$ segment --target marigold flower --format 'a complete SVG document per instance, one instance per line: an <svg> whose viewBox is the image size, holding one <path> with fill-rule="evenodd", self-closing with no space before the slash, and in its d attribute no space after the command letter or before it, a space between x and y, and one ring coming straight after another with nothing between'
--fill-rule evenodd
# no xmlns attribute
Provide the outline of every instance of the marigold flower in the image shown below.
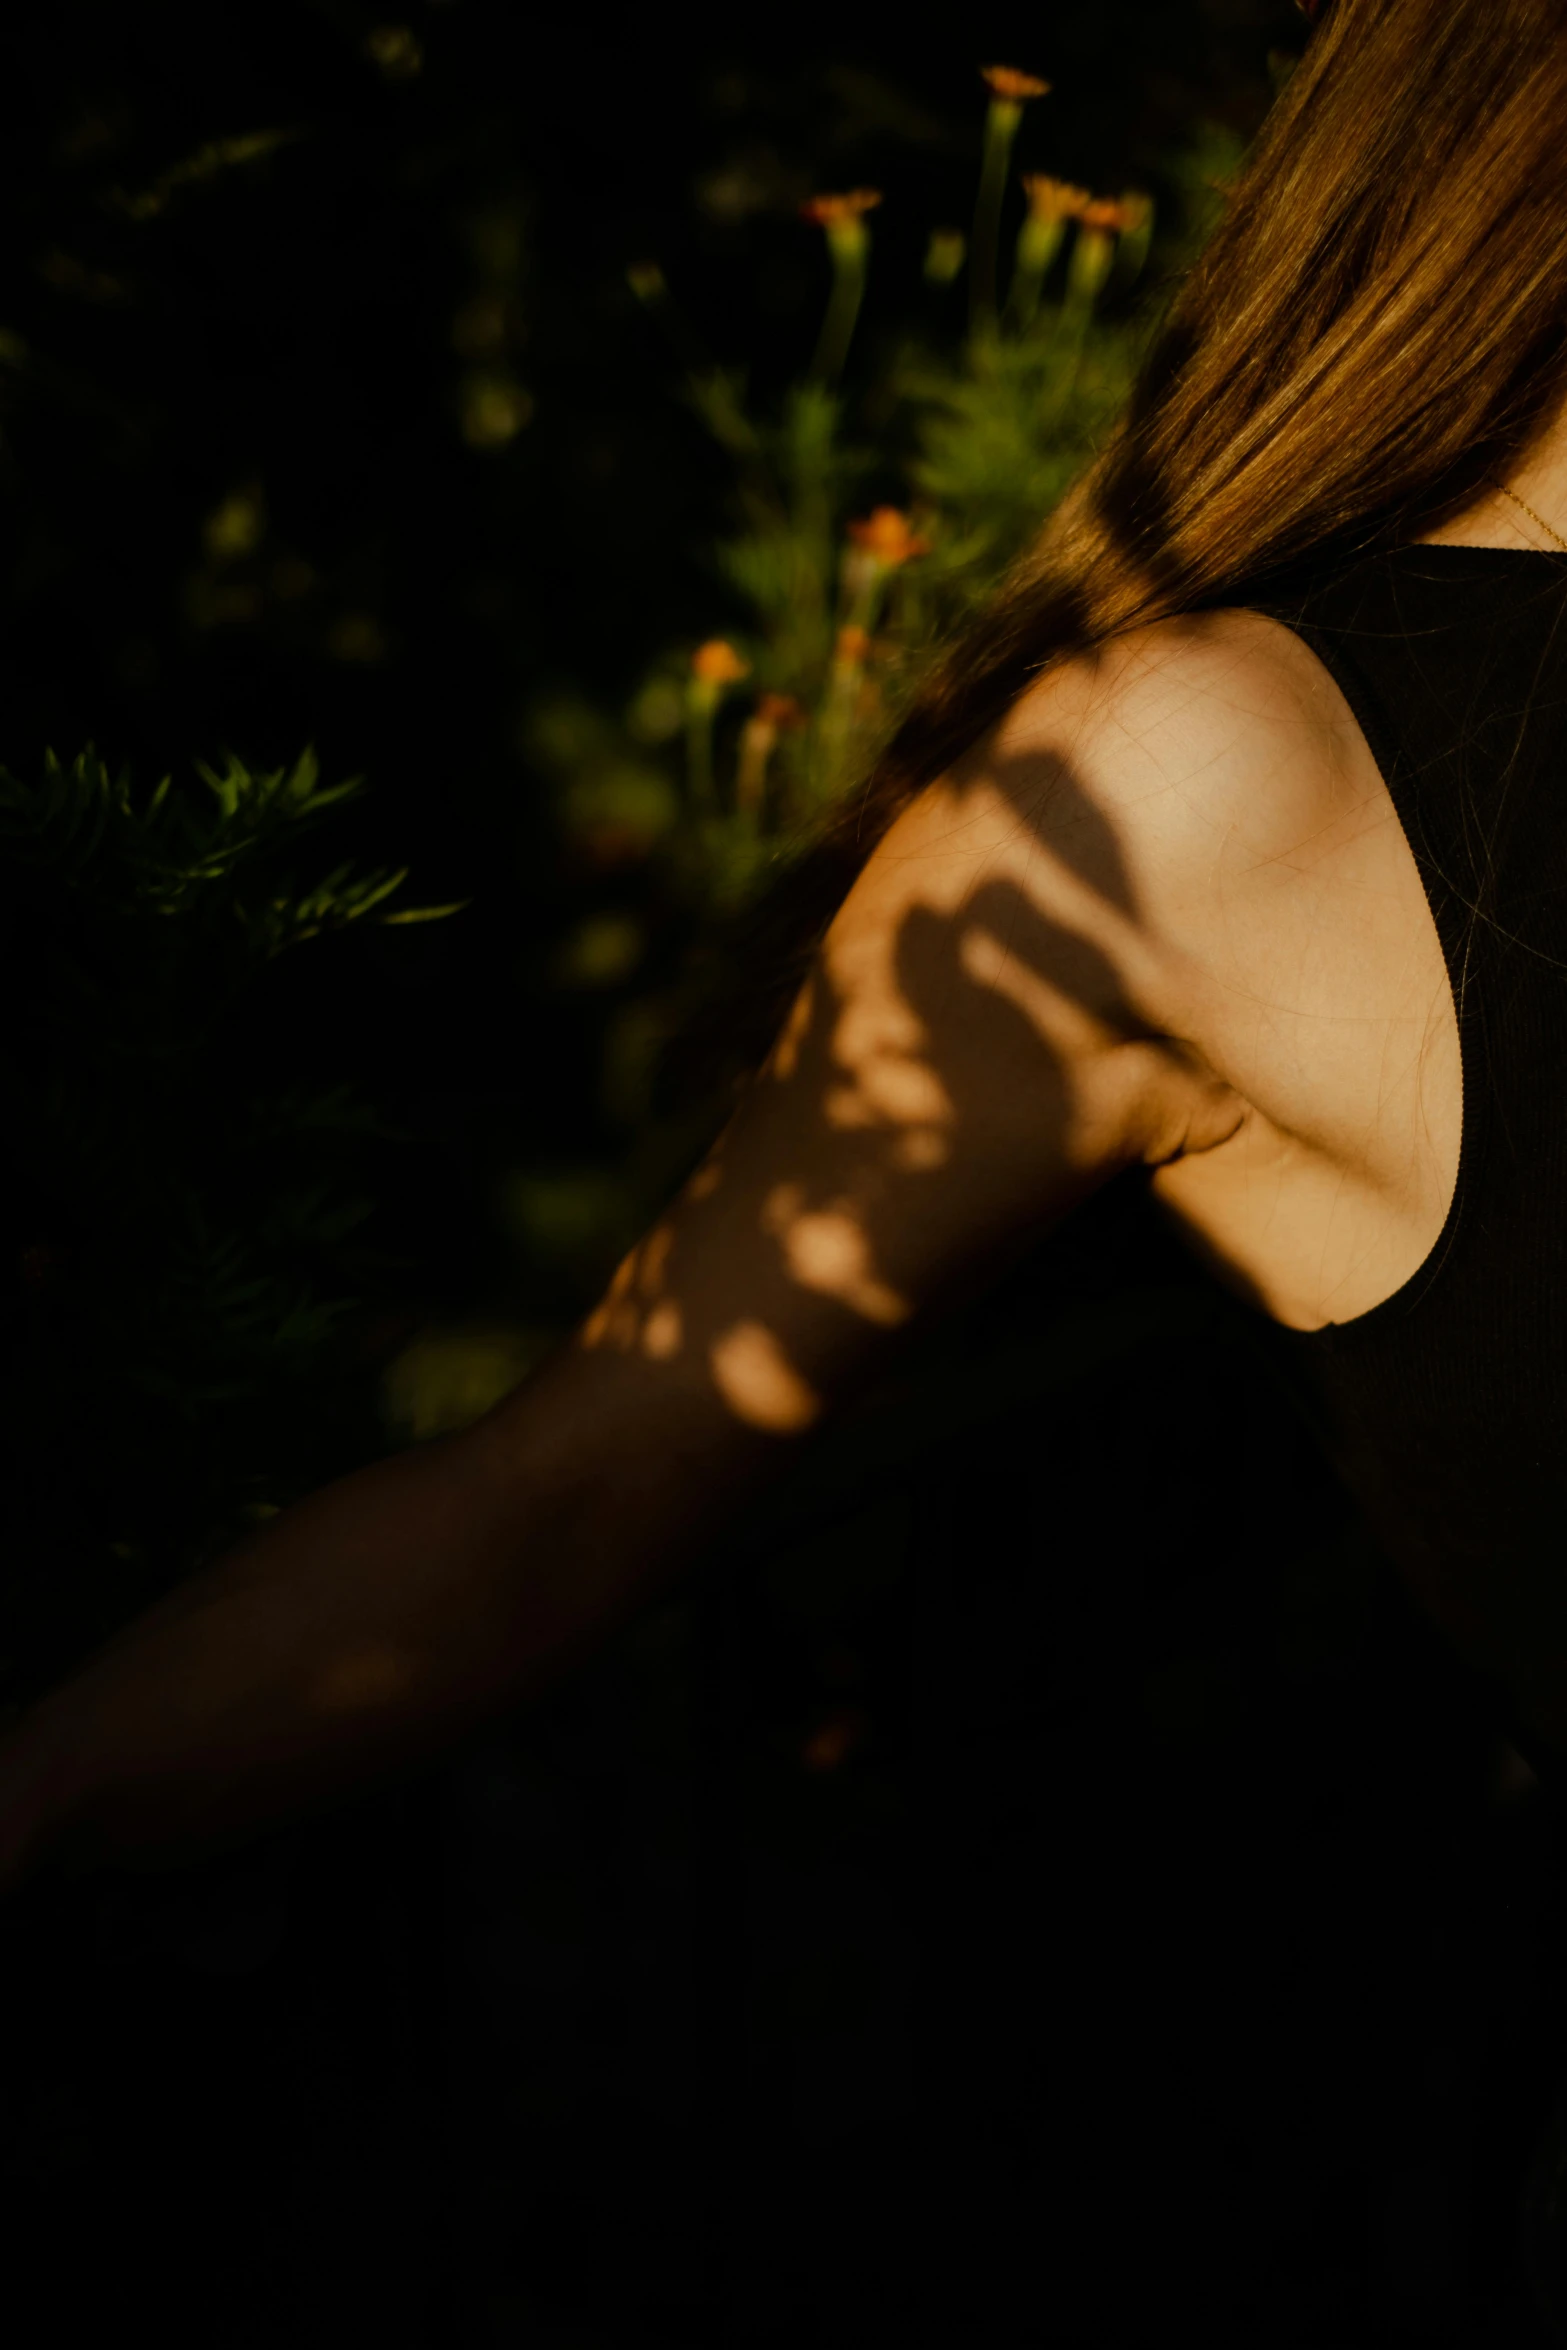
<svg viewBox="0 0 1567 2350"><path fill-rule="evenodd" d="M764 691L758 698L754 715L754 721L763 727L777 731L796 731L806 723L806 711L794 696Z"/></svg>
<svg viewBox="0 0 1567 2350"><path fill-rule="evenodd" d="M848 526L849 536L879 563L890 568L929 551L931 542L913 532L907 515L894 507L882 506L875 509L869 518L851 521Z"/></svg>
<svg viewBox="0 0 1567 2350"><path fill-rule="evenodd" d="M1145 225L1146 216L1140 204L1134 201L1106 199L1093 199L1080 209L1077 216L1083 228L1102 234L1126 234Z"/></svg>
<svg viewBox="0 0 1567 2350"><path fill-rule="evenodd" d="M1069 219L1080 217L1093 200L1090 191L1043 174L1030 173L1021 175L1021 183L1029 201L1031 217L1049 226Z"/></svg>
<svg viewBox="0 0 1567 2350"><path fill-rule="evenodd" d="M814 196L802 202L799 208L801 217L828 228L857 220L866 212L879 206L883 200L881 191L861 188L844 192Z"/></svg>
<svg viewBox="0 0 1567 2350"><path fill-rule="evenodd" d="M703 643L692 656L692 670L695 677L706 684L719 685L734 682L748 674L750 666L727 640L713 639Z"/></svg>
<svg viewBox="0 0 1567 2350"><path fill-rule="evenodd" d="M994 65L980 68L982 75L995 97L1005 103L1017 104L1049 94L1052 86L1048 81L1005 65Z"/></svg>

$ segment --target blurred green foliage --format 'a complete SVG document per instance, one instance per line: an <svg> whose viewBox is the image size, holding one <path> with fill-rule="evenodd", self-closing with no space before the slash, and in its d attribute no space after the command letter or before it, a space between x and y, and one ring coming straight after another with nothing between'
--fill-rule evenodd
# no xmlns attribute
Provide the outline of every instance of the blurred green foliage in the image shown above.
<svg viewBox="0 0 1567 2350"><path fill-rule="evenodd" d="M7 980L0 1085L32 1195L20 1253L21 1317L7 1359L10 1541L0 1614L0 1675L24 1686L87 1632L105 1633L128 1611L375 1443L357 1312L395 1262L368 1240L378 1161L401 1140L352 1082L314 1090L258 1057L256 1023L266 1018L268 968L309 941L364 922L398 926L445 919L458 905L387 909L406 872L300 878L295 857L326 812L363 791L359 778L325 788L309 750L288 770L252 775L235 756L180 790L165 776L144 802L91 751L25 780L0 768L0 955Z"/></svg>
<svg viewBox="0 0 1567 2350"><path fill-rule="evenodd" d="M925 264L928 313L879 347L863 375L844 372L872 255L877 190L853 190L808 200L800 210L825 233L829 288L814 360L770 407L749 397L747 371L710 366L658 263L634 266L629 281L680 365L681 395L729 469L729 527L711 548L715 633L661 648L621 705L558 687L535 701L524 723L528 751L554 785L556 820L577 867L603 876L604 902L587 904L554 966L563 989L615 991L618 1005L604 1028L598 1100L607 1125L628 1138L619 1183L588 1167L512 1176L505 1209L525 1241L561 1183L579 1185L578 1259L597 1278L658 1201L672 1170L721 1119L724 1098L679 1108L659 1131L660 1057L731 973L712 941L754 907L816 839L823 819L867 772L935 648L963 625L1034 536L1120 413L1171 278L1203 241L1244 144L1233 132L1203 125L1163 173L1176 202L1162 227L1141 190L1107 199L1040 174L1023 175L1028 207L1009 256L992 255L982 282L1005 297L961 299L976 257L959 231L932 229ZM992 97L983 155L1007 151L1017 108ZM998 237L999 206L982 182L976 227ZM628 908L628 872L642 897Z"/></svg>
<svg viewBox="0 0 1567 2350"><path fill-rule="evenodd" d="M445 1329L414 1305L422 1269L377 1223L410 1134L376 1106L355 1070L304 1083L297 1021L312 1018L307 983L286 1012L273 973L312 940L442 919L460 904L387 910L408 874L324 855L325 875L301 875L296 849L324 819L339 850L359 781L322 788L312 754L277 769L234 756L139 798L90 751L25 783L0 773L0 876L15 1007L0 1053L15 1141L10 1228L19 1238L9 1378L11 1568L0 1596L0 1699L26 1691L267 1513L379 1451L470 1421L516 1382L580 1310L723 1116L720 1095L666 1104L658 1086L666 1050L729 975L720 942L802 853L894 725L929 651L964 620L1047 515L1123 402L1165 280L1191 247L1241 142L1215 130L1161 171L1170 213L1029 174L1023 222L999 200L1022 107L991 92L973 234L934 223L909 311L868 337L881 190L850 189L795 204L800 250L820 249L821 326L790 382L712 359L656 261L629 270L629 294L677 357L679 402L725 482L723 521L699 552L712 603L707 634L678 631L633 674L584 609L580 677L525 694L514 748L548 792L544 823L529 817L538 878L505 906L524 979L508 1025L521 1051L545 1028L587 1069L588 1129L548 1102L490 1168L485 1207L516 1274L507 1297ZM228 463L224 490L196 494L197 547L176 560L171 625L196 648L266 638L274 667L307 646L340 676L387 672L399 627L364 557L324 563L299 496L289 509L258 466ZM60 147L70 174L101 150L111 160L98 203L38 265L104 339L199 232L202 205L228 205L218 243L261 254L277 164L327 152L288 122L192 141L155 169L122 158L116 107L94 101ZM536 404L518 369L527 213L506 168L456 207L456 309L444 288L441 426L471 465L520 465ZM60 359L8 327L0 345L9 430L97 438L101 478L127 497L171 429L123 365ZM506 633L514 609L501 572L527 570L529 548L507 542L467 600ZM126 693L158 673L160 639L133 631L114 658ZM41 508L12 595L63 563ZM658 405L654 369L603 390L630 412ZM389 83L418 81L423 57L391 46L372 61ZM644 604L687 612L645 547ZM326 412L335 450L359 445L335 387ZM396 1022L383 1019L353 1049L397 1051ZM449 801L411 778L427 823ZM500 539L516 510L490 493Z"/></svg>

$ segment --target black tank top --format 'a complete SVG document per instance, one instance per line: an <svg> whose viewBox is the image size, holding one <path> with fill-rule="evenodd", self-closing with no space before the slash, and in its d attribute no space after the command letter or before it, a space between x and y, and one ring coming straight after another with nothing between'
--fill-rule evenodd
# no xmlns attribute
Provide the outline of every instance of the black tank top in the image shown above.
<svg viewBox="0 0 1567 2350"><path fill-rule="evenodd" d="M1409 545L1257 605L1306 641L1340 686L1374 753L1417 862L1444 951L1459 1021L1465 1093L1458 1187L1440 1236L1420 1270L1389 1299L1356 1319L1305 1335L1265 1321L1264 1344L1284 1370L1388 1554L1462 1655L1498 1683L1525 1744L1567 1757L1567 555Z"/></svg>

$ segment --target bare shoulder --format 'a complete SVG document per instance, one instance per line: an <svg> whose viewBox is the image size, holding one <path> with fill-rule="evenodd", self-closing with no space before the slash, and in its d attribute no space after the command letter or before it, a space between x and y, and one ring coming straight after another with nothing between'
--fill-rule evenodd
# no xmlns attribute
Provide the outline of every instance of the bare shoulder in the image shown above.
<svg viewBox="0 0 1567 2350"><path fill-rule="evenodd" d="M1284 1318L1308 1328L1387 1275L1387 1247L1418 1252L1444 1198L1415 1153L1431 1122L1418 1079L1442 970L1413 863L1366 745L1322 666L1281 627L1238 611L1161 625L1053 671L905 808L869 857L820 945L786 1022L711 1153L620 1267L553 1381L502 1421L504 1447L537 1474L629 1496L639 1543L746 1486L766 1448L808 1429L920 1315L1139 1163L1203 1249Z"/></svg>
<svg viewBox="0 0 1567 2350"><path fill-rule="evenodd" d="M1243 1106L1321 1127L1309 1075L1299 1102L1270 1052L1281 1020L1338 1021L1345 1013L1344 985L1396 991L1411 923L1421 915L1419 883L1379 770L1336 684L1300 638L1258 613L1230 610L1161 622L1052 669L900 817L862 875L827 945L827 969L854 995L917 909L955 925L972 975L994 966L993 983L1017 987L1027 958L1053 995L1096 1023L1099 1036L1169 1049L1137 1062L1167 1076L1155 1128L1183 1133L1182 1149L1199 1148ZM1059 1019L1054 1042L1085 1066L1086 1028L1070 1041ZM1207 1106L1189 1122L1181 1104L1191 1078ZM1231 1107L1211 1110L1215 1082Z"/></svg>
<svg viewBox="0 0 1567 2350"><path fill-rule="evenodd" d="M1207 1127L1157 1170L1154 1188L1211 1258L1280 1317L1306 1329L1377 1303L1424 1257L1451 1198L1463 1106L1457 1025L1442 949L1414 858L1370 746L1330 674L1295 634L1260 615L1237 609L1153 626L1051 676L1018 704L977 756L998 787L1030 814L1030 831L1122 908L1122 964L1151 1028L1185 1044L1243 1113L1228 1129Z"/></svg>
<svg viewBox="0 0 1567 2350"><path fill-rule="evenodd" d="M1130 883L1163 899L1179 888L1216 886L1257 871L1270 860L1300 855L1377 799L1375 772L1367 773L1364 741L1333 680L1298 636L1258 613L1236 609L1157 622L1052 672L1016 705L983 749L988 769L1047 830L1096 825L1114 830Z"/></svg>
<svg viewBox="0 0 1567 2350"><path fill-rule="evenodd" d="M748 1443L804 1431L923 1312L1137 1163L1179 1187L1183 1168L1231 1166L1230 1189L1269 1228L1260 1239L1228 1200L1178 1191L1185 1220L1298 1320L1316 1309L1308 1280L1268 1259L1269 1233L1297 1227L1294 1161L1259 1163L1280 1135L1307 1136L1308 1174L1333 1201L1367 1122L1361 1066L1345 1067L1344 1044L1383 1012L1353 933L1380 872L1378 778L1356 766L1357 732L1314 659L1272 624L1239 613L1152 629L1052 673L904 810L868 858L822 942L788 1019L709 1157L630 1256L581 1330L567 1397L536 1445L647 1490L670 1478L688 1499L696 1462L704 1493L750 1475Z"/></svg>
<svg viewBox="0 0 1567 2350"><path fill-rule="evenodd" d="M904 809L868 858L826 934L788 1020L708 1161L622 1272L583 1334L584 1349L657 1361L663 1381L714 1379L731 1414L758 1426L800 1424L906 1321L1023 1235L1047 1227L1121 1170L1215 1147L1237 1129L1246 1106L1199 1036L1193 980L1213 892L1199 871L1234 828L1246 789L1267 794L1255 747L1291 739L1288 712L1273 717L1265 661L1251 677L1239 630L1185 643L1171 630L1055 673Z"/></svg>
<svg viewBox="0 0 1567 2350"><path fill-rule="evenodd" d="M1327 959L1327 949L1353 947L1357 986L1397 988L1410 937L1425 918L1419 880L1370 746L1323 663L1288 628L1253 611L1217 611L1150 626L1046 676L972 755L975 766L1026 815L1030 833L1124 913L1125 939L1151 1026L1192 1041L1248 1100L1257 1069L1258 1003L1337 1019L1346 962Z"/></svg>

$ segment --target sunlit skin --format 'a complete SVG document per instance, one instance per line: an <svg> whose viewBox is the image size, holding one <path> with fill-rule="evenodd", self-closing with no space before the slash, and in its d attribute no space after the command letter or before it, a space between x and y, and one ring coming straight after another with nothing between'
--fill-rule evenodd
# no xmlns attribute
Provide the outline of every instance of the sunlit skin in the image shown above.
<svg viewBox="0 0 1567 2350"><path fill-rule="evenodd" d="M994 1275L1011 1253L1120 1171L1141 1166L1181 1233L1256 1308L1302 1330L1359 1315L1401 1286L1430 1251L1457 1172L1463 1093L1451 989L1418 872L1374 762L1338 691L1301 641L1261 617L1232 611L1161 625L1049 675L891 828L848 895L776 1044L705 1163L625 1261L573 1340L472 1429L392 1457L308 1497L120 1637L41 1709L8 1759L0 1792L0 1886L46 1818L103 1851L194 1850L384 1772L550 1677L666 1576L686 1566L923 1319ZM1567 434L1559 432L1515 477L1518 494L1567 531ZM1555 544L1506 501L1490 497L1442 536L1500 546Z"/></svg>
<svg viewBox="0 0 1567 2350"><path fill-rule="evenodd" d="M1256 615L1232 612L1160 625L1048 679L898 822L855 886L763 1070L702 1175L624 1266L580 1340L702 1376L722 1409L758 1431L803 1430L971 1266L1053 1220L1115 1169L1141 1161L1178 1230L1258 1310L1301 1330L1356 1316L1399 1287L1425 1256L1446 1214L1457 1166L1462 1091L1451 992L1422 885L1377 768L1337 688L1298 638Z"/></svg>
<svg viewBox="0 0 1567 2350"><path fill-rule="evenodd" d="M806 1426L805 1393L829 1401L978 1258L1049 1222L1117 1167L1141 1161L1177 1224L1223 1276L1262 1310L1303 1329L1364 1311L1414 1270L1445 1216L1458 1137L1431 1106L1456 1036L1444 967L1417 873L1374 763L1336 689L1299 640L1261 617L1238 613L1163 626L1049 681L898 823L855 887L763 1071L699 1181L624 1266L580 1343L647 1355L652 1313L678 1307L685 1377L700 1362L727 1411L760 1430Z"/></svg>

